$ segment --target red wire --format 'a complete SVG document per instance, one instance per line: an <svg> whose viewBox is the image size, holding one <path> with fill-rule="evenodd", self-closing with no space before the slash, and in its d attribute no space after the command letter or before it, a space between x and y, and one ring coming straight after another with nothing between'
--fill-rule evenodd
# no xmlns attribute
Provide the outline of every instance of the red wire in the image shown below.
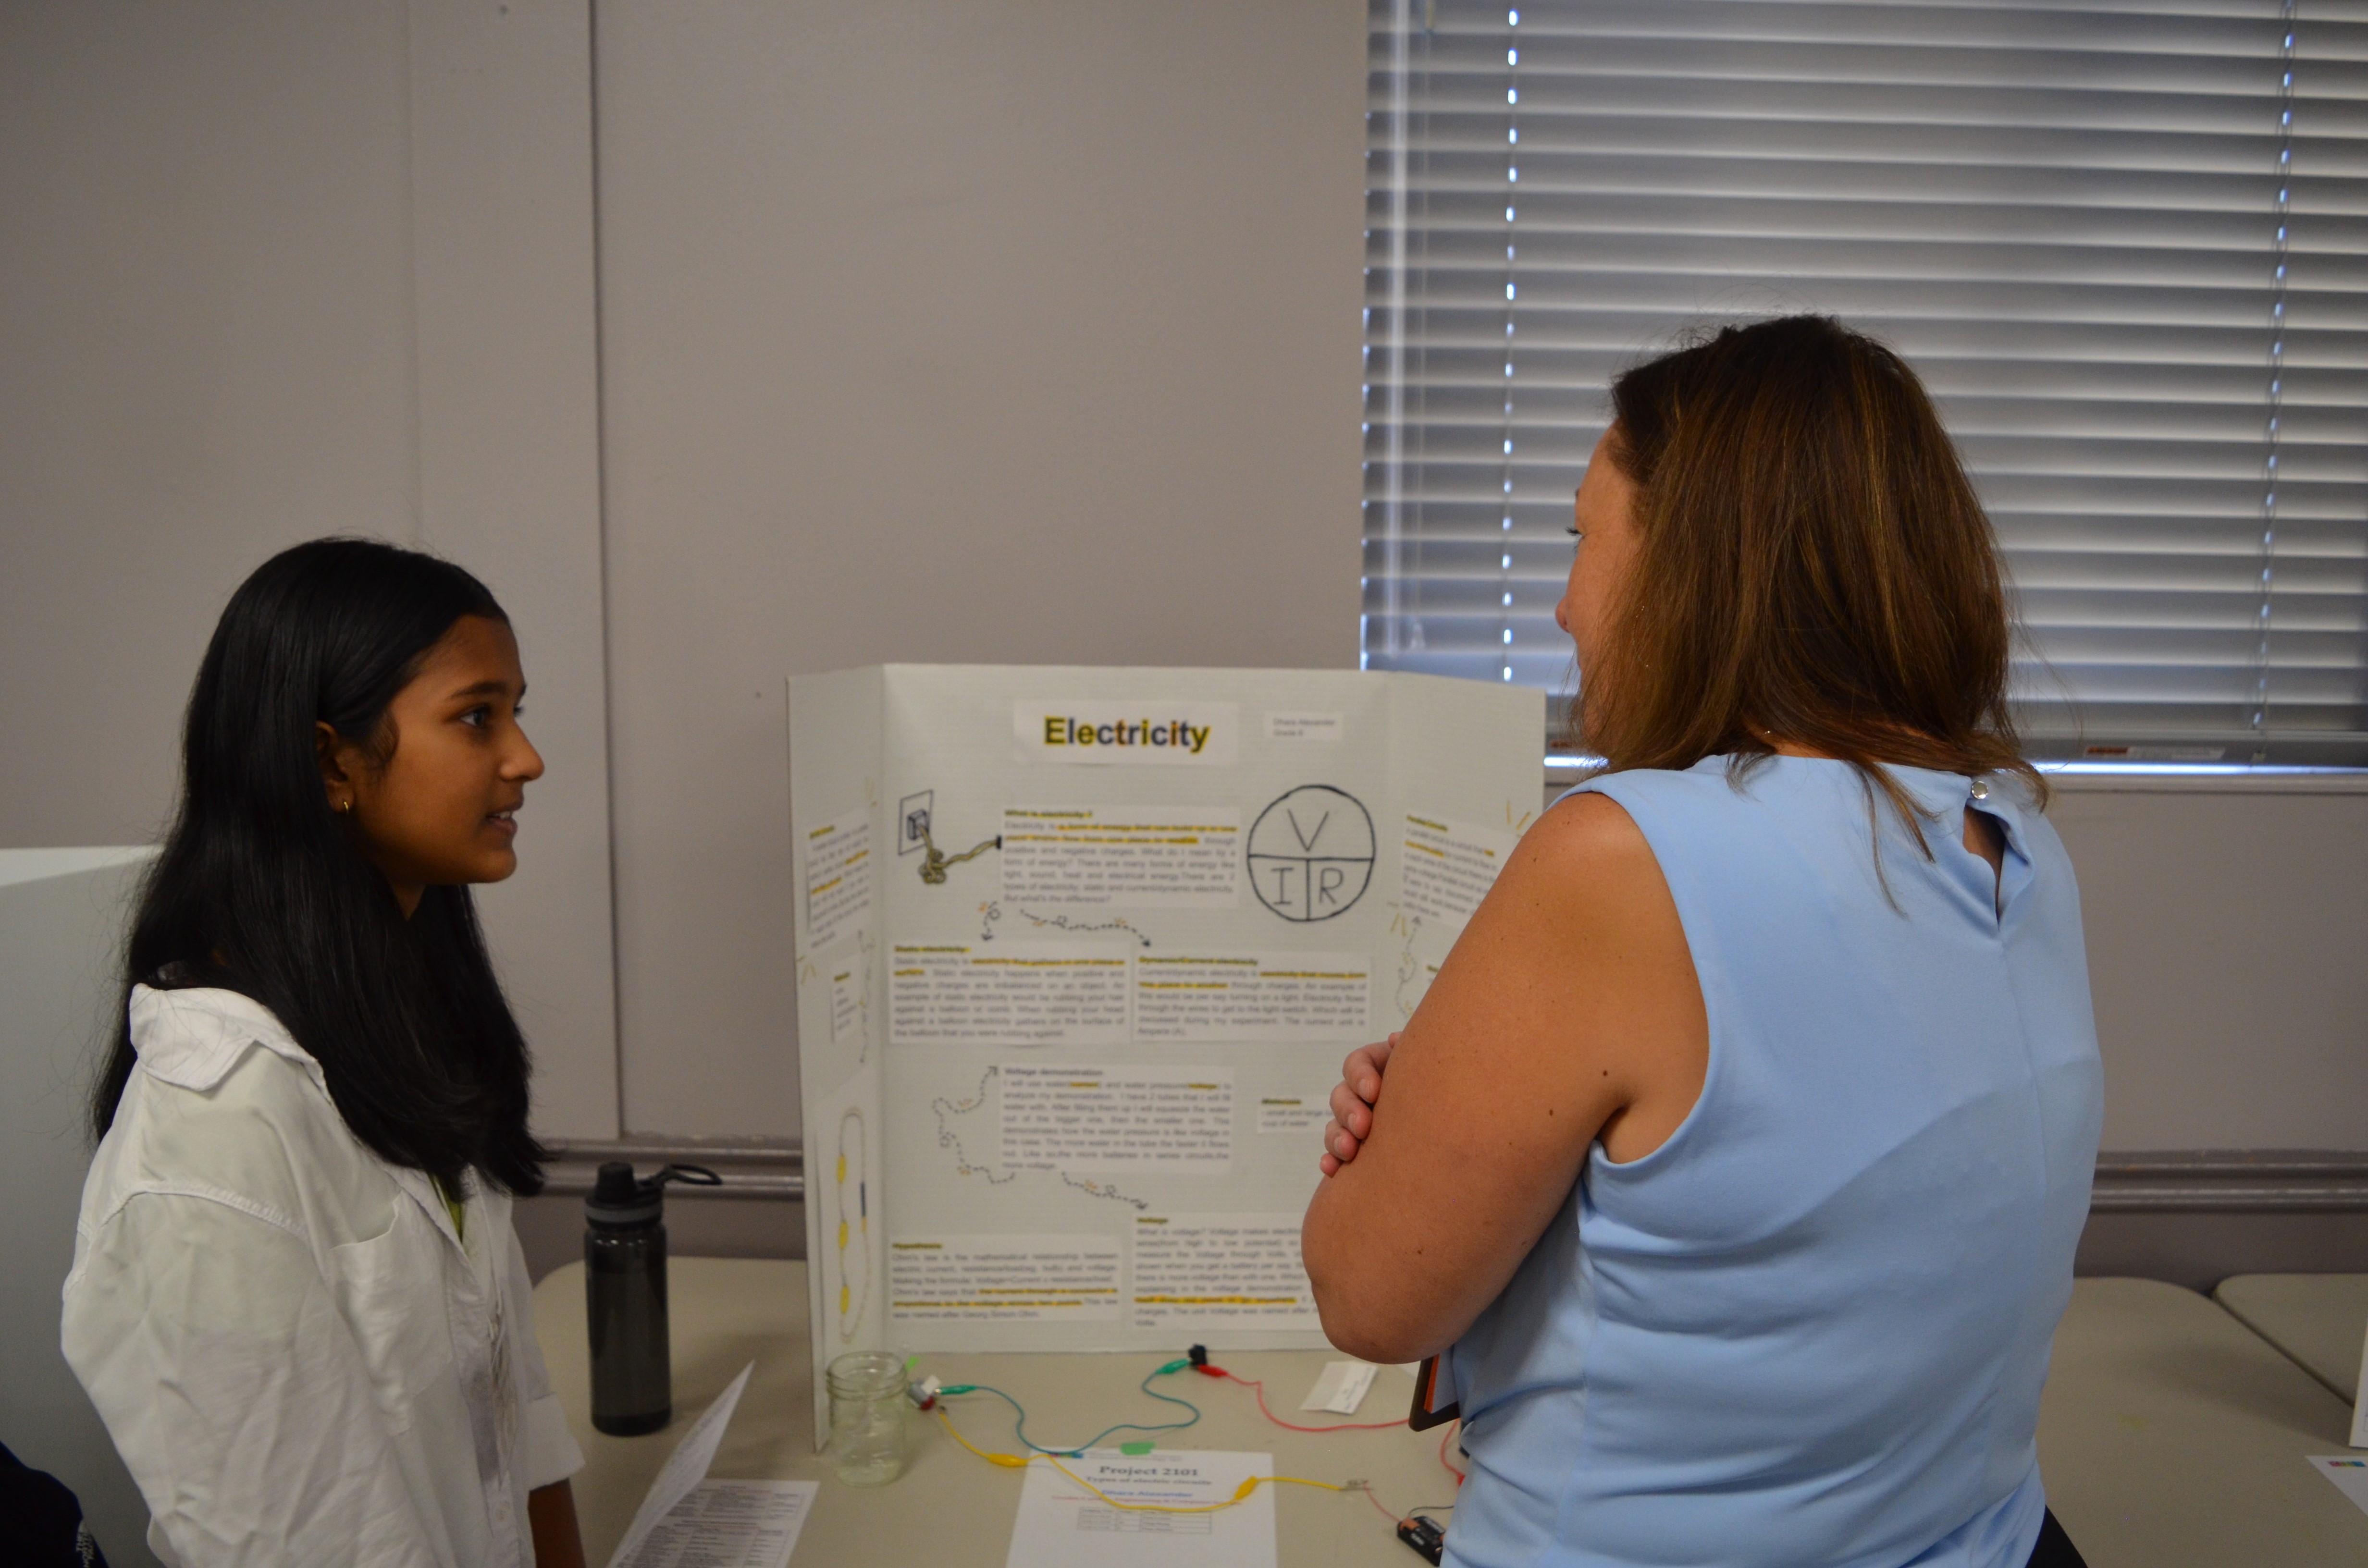
<svg viewBox="0 0 2368 1568"><path fill-rule="evenodd" d="M1369 1485L1359 1487L1377 1509L1384 1514L1394 1525L1402 1521L1402 1517L1390 1510L1374 1494Z"/></svg>
<svg viewBox="0 0 2368 1568"><path fill-rule="evenodd" d="M1460 1429L1460 1422L1449 1425L1441 1438L1439 1450L1440 1461L1455 1478L1459 1489L1465 1480L1465 1472L1457 1470L1446 1457L1449 1441Z"/></svg>
<svg viewBox="0 0 2368 1568"><path fill-rule="evenodd" d="M1273 1424L1296 1432L1319 1433L1357 1429L1386 1429L1407 1426L1405 1419L1376 1423L1347 1423L1318 1426L1292 1424L1275 1416L1264 1400L1262 1381L1246 1379L1213 1365L1201 1365L1192 1369L1207 1375L1223 1378L1251 1388L1262 1415ZM1395 1525L1403 1522L1404 1517L1391 1510L1381 1501L1368 1484L1358 1487L1372 1505ZM1463 1474L1448 1466L1461 1486ZM1443 1436L1440 1451L1441 1463L1445 1464L1445 1440ZM1452 1436L1456 1427L1451 1425L1448 1435Z"/></svg>
<svg viewBox="0 0 2368 1568"><path fill-rule="evenodd" d="M1197 1364L1191 1369L1206 1375L1226 1379L1251 1388L1261 1414L1271 1423L1294 1432L1317 1433L1359 1429L1388 1429L1408 1425L1405 1419L1375 1423L1345 1423L1318 1426L1292 1424L1274 1415L1264 1401L1262 1381L1246 1379L1211 1364ZM1403 1524L1405 1518L1383 1505L1369 1484L1359 1483L1354 1485L1392 1525ZM1446 1460L1446 1444L1461 1424L1452 1424L1443 1435L1440 1449L1440 1461L1456 1478L1459 1488L1465 1477Z"/></svg>
<svg viewBox="0 0 2368 1568"><path fill-rule="evenodd" d="M1404 1419L1377 1423L1347 1423L1326 1426L1304 1426L1284 1421L1274 1415L1264 1401L1261 1381L1243 1379L1226 1370L1211 1366L1205 1369L1209 1375L1219 1376L1252 1388L1261 1412L1273 1424L1296 1432L1317 1433L1358 1429L1383 1429L1406 1426L1407 1422Z"/></svg>

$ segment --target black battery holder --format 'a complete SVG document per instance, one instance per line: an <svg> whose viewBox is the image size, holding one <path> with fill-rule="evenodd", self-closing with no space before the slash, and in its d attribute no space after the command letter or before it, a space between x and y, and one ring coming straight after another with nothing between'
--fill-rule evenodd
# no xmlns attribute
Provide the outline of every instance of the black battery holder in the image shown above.
<svg viewBox="0 0 2368 1568"><path fill-rule="evenodd" d="M1412 1550L1434 1565L1441 1563L1443 1556L1444 1531L1437 1522L1427 1516L1417 1515L1399 1521L1396 1528L1397 1537Z"/></svg>

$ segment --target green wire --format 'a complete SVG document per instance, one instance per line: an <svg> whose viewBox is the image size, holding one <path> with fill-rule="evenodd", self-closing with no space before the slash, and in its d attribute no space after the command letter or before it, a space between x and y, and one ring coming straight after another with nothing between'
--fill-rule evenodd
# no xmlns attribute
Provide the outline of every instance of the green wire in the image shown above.
<svg viewBox="0 0 2368 1568"><path fill-rule="evenodd" d="M1160 1432L1180 1430L1198 1423L1202 1413L1187 1400L1151 1389L1151 1380L1191 1364L1181 1360L1159 1368L1147 1374L1139 1387L1150 1397L1181 1406L1192 1413L1188 1420L1160 1425L1128 1423L1114 1424L1084 1443L1072 1448L1049 1447L1036 1443L1025 1435L1026 1410L1015 1397L993 1386L974 1384L951 1385L938 1391L943 1396L977 1392L992 1394L1010 1404L1016 1414L1015 1435L1021 1445L1033 1451L1064 1457L1076 1457L1117 1431Z"/></svg>

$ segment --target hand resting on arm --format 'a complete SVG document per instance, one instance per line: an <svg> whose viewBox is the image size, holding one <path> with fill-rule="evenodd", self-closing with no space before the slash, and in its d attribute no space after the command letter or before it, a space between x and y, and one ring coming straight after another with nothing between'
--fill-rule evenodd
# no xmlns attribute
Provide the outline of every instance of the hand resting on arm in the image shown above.
<svg viewBox="0 0 2368 1568"><path fill-rule="evenodd" d="M1358 1048L1344 1061L1341 1083L1333 1088L1330 1098L1332 1117L1324 1132L1325 1152L1319 1163L1324 1175L1332 1176L1352 1159L1372 1127L1371 1108L1378 1100L1387 1062L1402 1036L1395 1032L1385 1041Z"/></svg>
<svg viewBox="0 0 2368 1568"><path fill-rule="evenodd" d="M1326 1335L1338 1348L1374 1361L1404 1361L1436 1353L1459 1336L1502 1290L1566 1199L1595 1141L1622 1163L1652 1152L1680 1124L1701 1092L1708 1060L1707 1017L1676 908L1643 833L1605 796L1579 795L1554 808L1523 839L1402 1033L1350 1055L1326 1135L1326 1179L1308 1207L1302 1250Z"/></svg>

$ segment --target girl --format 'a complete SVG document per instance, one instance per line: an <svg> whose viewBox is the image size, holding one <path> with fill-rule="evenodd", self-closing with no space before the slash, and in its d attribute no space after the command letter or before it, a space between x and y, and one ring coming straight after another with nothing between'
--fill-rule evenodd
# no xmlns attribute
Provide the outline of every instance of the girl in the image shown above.
<svg viewBox="0 0 2368 1568"><path fill-rule="evenodd" d="M124 1020L93 1099L98 1148L87 1179L64 1302L63 1346L151 1507L150 1545L166 1564L382 1564L389 1568L582 1568L568 1476L581 1465L533 1336L529 1282L509 1215L510 1197L538 1190L543 1153L529 1132L529 1054L491 968L466 886L511 875L516 810L543 765L518 724L524 682L507 619L484 586L454 564L378 542L329 539L293 547L261 566L231 598L202 661L185 722L183 799L129 937Z"/></svg>
<svg viewBox="0 0 2368 1568"><path fill-rule="evenodd" d="M1990 527L1922 387L1897 355L1827 319L1802 316L1736 329L1627 372L1576 501L1577 555L1556 619L1574 638L1584 680L1583 740L1608 762L1524 838L1397 1042L1349 1057L1303 1245L1325 1326L1342 1348L1383 1362L1436 1354L1473 1462L1445 1546L1451 1564L1761 1563L1793 1568L2009 1568L2078 1561L2046 1511L2033 1437L2052 1334L2067 1301L2100 1125L2100 1081L2074 876L2005 709L2009 630Z"/></svg>

